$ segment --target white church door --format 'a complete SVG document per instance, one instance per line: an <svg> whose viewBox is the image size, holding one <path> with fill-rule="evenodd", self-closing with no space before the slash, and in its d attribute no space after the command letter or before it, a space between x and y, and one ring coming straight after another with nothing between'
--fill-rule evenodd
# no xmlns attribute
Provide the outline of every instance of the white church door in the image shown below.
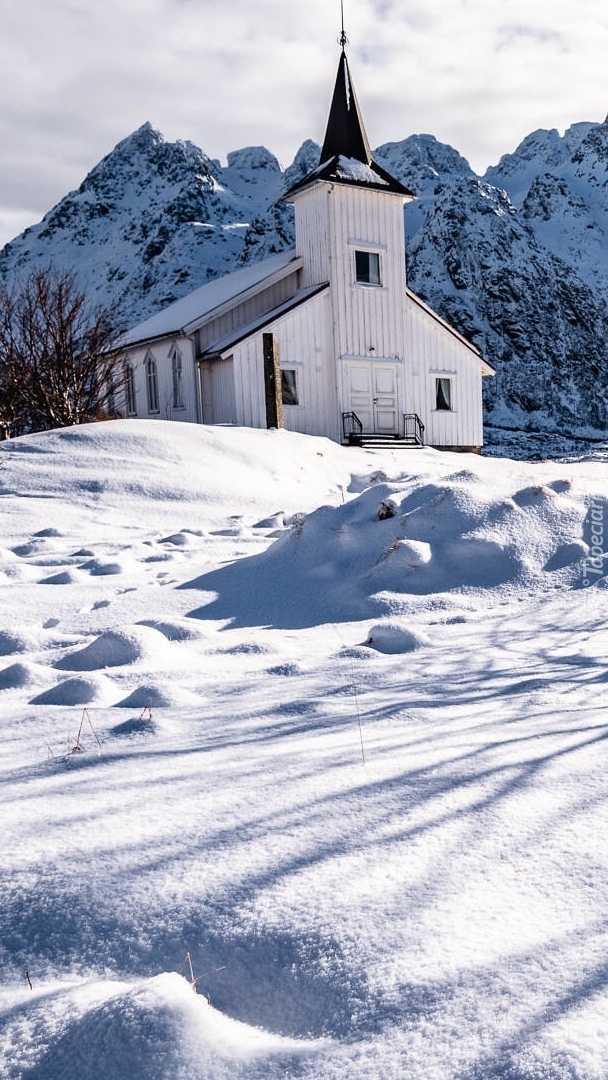
<svg viewBox="0 0 608 1080"><path fill-rule="evenodd" d="M356 413L362 423L364 432L378 434L398 434L399 428L398 419L396 366L391 364L367 363L348 363L347 378L348 411Z"/></svg>

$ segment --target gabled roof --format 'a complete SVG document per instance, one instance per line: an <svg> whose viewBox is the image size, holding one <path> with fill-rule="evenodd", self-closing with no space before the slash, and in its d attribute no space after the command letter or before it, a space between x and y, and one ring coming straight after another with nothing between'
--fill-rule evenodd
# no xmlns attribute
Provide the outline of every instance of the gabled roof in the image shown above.
<svg viewBox="0 0 608 1080"><path fill-rule="evenodd" d="M248 292L253 294L300 269L302 262L292 249L212 281L193 291L129 330L120 341L120 347L131 346L179 332L190 333L226 305L232 305L238 300L245 299Z"/></svg>
<svg viewBox="0 0 608 1080"><path fill-rule="evenodd" d="M413 193L387 172L373 160L344 49L341 53L325 136L318 167L291 188L282 197L289 202L292 194L317 180L324 180L391 192L410 198L414 197Z"/></svg>

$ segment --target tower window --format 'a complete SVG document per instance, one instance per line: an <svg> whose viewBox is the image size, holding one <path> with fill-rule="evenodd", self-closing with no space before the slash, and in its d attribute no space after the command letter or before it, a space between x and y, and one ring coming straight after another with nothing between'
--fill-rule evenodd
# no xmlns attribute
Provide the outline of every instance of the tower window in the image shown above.
<svg viewBox="0 0 608 1080"><path fill-rule="evenodd" d="M452 404L451 379L447 378L436 378L435 382L436 388L436 410L452 410Z"/></svg>
<svg viewBox="0 0 608 1080"><path fill-rule="evenodd" d="M355 272L356 282L378 286L381 285L380 268L380 255L376 252L355 250Z"/></svg>

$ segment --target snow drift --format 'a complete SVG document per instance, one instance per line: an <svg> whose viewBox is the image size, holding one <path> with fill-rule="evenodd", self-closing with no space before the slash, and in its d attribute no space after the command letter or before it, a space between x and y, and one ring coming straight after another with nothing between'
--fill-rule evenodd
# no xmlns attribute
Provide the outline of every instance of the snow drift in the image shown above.
<svg viewBox="0 0 608 1080"><path fill-rule="evenodd" d="M419 451L399 454L338 446L300 435L121 421L0 444L2 606L0 610L0 965L0 1073L9 1080L320 1080L575 1080L607 1076L608 725L606 711L608 612L603 538L608 496L605 463L534 464ZM180 974L187 951L192 957L198 994ZM90 564L120 566L121 573L93 573Z"/></svg>

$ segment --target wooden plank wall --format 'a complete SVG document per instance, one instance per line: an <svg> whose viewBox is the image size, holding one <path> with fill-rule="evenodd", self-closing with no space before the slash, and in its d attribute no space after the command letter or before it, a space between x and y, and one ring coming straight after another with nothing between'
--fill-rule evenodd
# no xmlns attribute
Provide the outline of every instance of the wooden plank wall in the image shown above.
<svg viewBox="0 0 608 1080"><path fill-rule="evenodd" d="M292 297L300 286L298 272L294 272L240 304L203 326L196 334L196 348L199 355L223 337L241 326L245 325Z"/></svg>
<svg viewBox="0 0 608 1080"><path fill-rule="evenodd" d="M327 293L313 298L264 329L274 334L278 343L281 367L295 369L298 385L299 405L283 407L284 426L288 429L304 433L338 438L338 412L329 302ZM234 353L237 423L247 426L265 427L265 401L263 377L263 355L262 332L236 346Z"/></svg>
<svg viewBox="0 0 608 1080"><path fill-rule="evenodd" d="M483 437L480 366L467 346L413 302L407 304L407 343L408 361L406 365L406 412L417 412L426 425L425 442L436 446L482 446ZM452 379L452 411L437 410L435 406L435 380L438 376Z"/></svg>
<svg viewBox="0 0 608 1080"><path fill-rule="evenodd" d="M197 373L193 355L193 344L189 338L178 336L171 338L165 338L151 346L132 350L127 354L127 360L133 365L137 410L137 416L141 418L155 418L189 422L198 422L198 413ZM180 350L182 357L182 372L184 408L173 409L173 384L171 355L174 345ZM147 376L147 355L153 356L157 366L159 409L157 413L150 413L148 409Z"/></svg>

